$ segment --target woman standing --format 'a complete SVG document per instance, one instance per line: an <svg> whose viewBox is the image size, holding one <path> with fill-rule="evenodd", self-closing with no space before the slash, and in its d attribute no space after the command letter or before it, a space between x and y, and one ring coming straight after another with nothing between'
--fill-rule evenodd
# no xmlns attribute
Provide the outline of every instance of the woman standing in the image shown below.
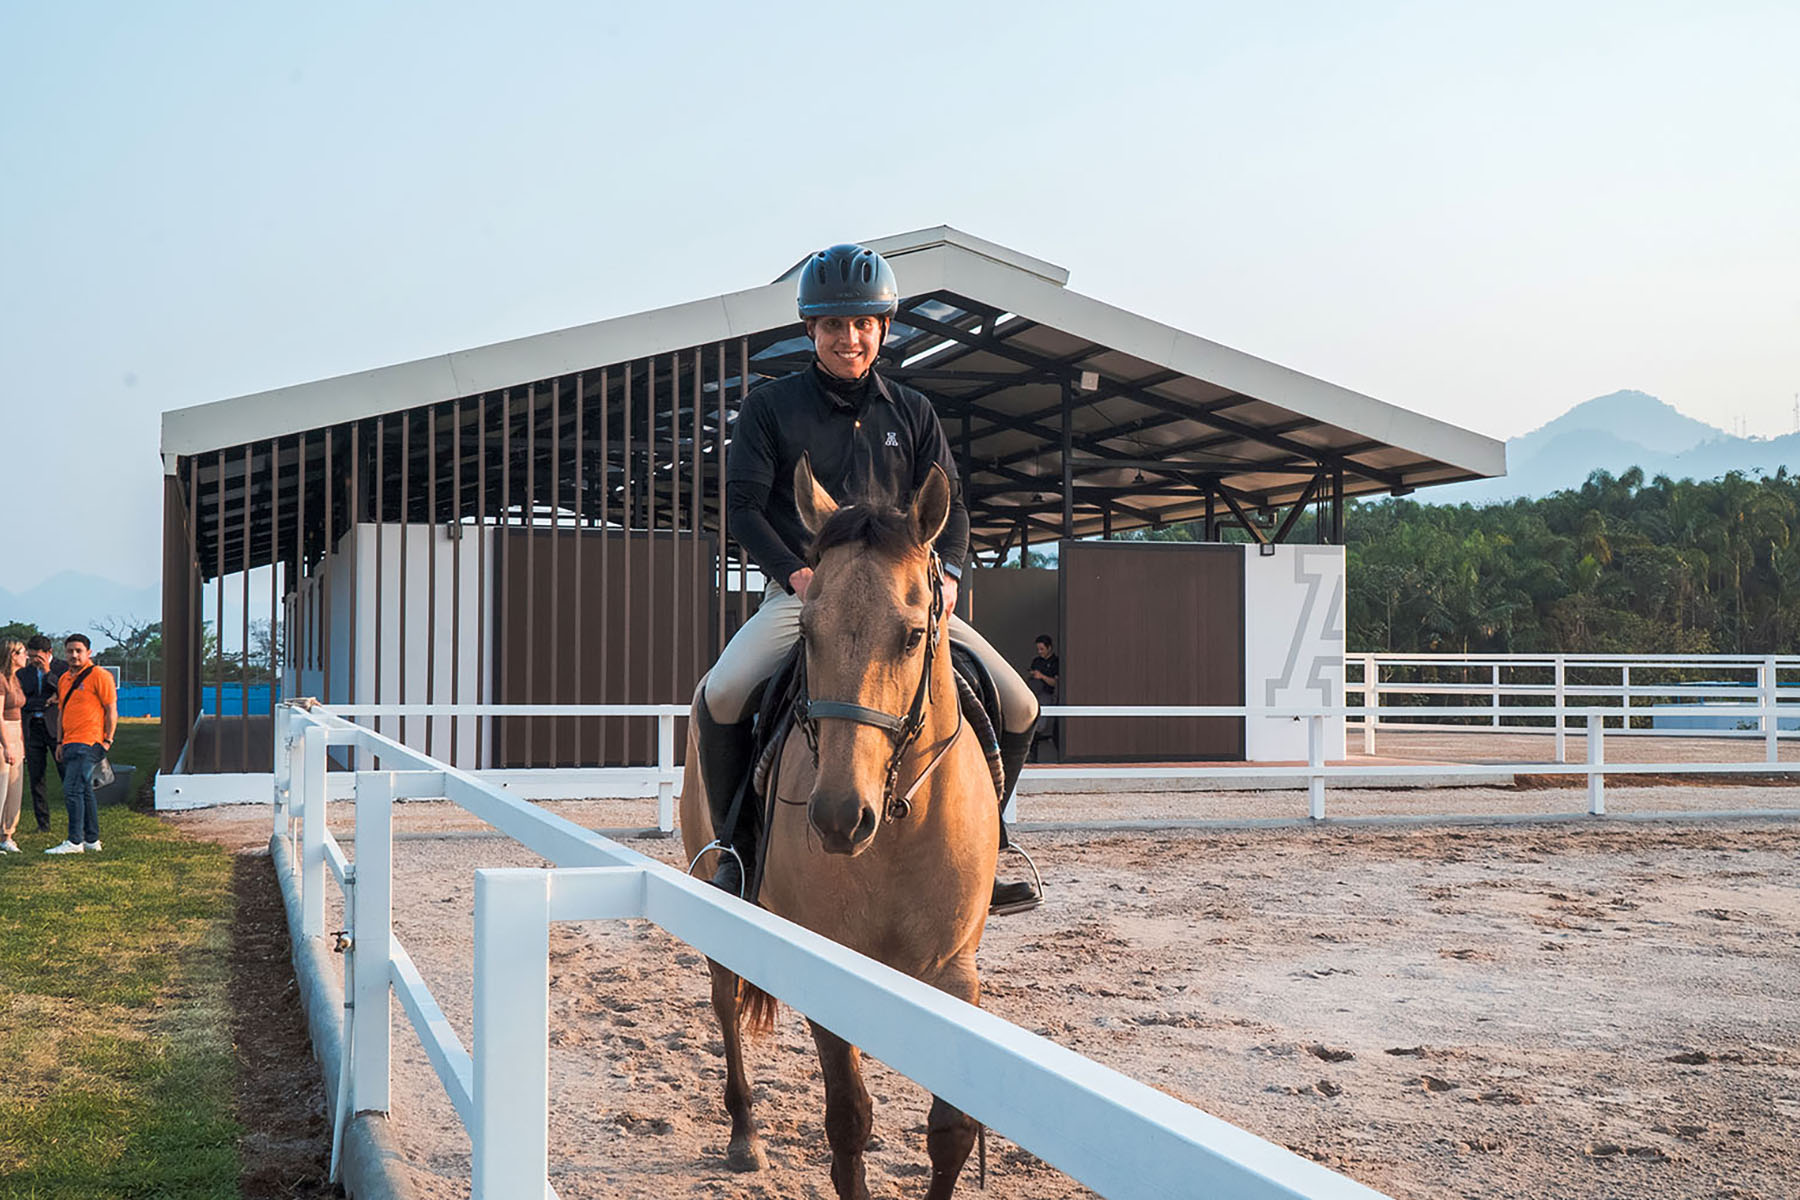
<svg viewBox="0 0 1800 1200"><path fill-rule="evenodd" d="M0 643L0 853L17 853L21 851L12 838L20 817L26 767L22 715L26 695L15 673L25 665L25 651L22 641L7 639Z"/></svg>

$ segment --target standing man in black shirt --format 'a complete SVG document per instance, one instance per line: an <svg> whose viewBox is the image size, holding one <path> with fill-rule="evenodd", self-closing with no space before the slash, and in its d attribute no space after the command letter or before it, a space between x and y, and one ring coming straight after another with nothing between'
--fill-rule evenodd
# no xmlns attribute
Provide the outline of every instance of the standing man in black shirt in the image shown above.
<svg viewBox="0 0 1800 1200"><path fill-rule="evenodd" d="M1056 704L1060 673L1060 662L1050 635L1046 633L1038 636L1035 642L1036 655L1030 664L1029 675L1042 706ZM1055 739L1060 760L1060 740L1057 734L1055 718L1040 717L1034 735L1030 760L1037 761L1037 742L1046 738Z"/></svg>
<svg viewBox="0 0 1800 1200"><path fill-rule="evenodd" d="M935 546L943 566L945 612L952 613L967 552L969 523L954 457L930 402L921 392L881 376L874 363L899 301L893 271L879 254L857 245L838 245L814 254L803 267L796 301L816 354L809 368L752 389L739 413L727 459L727 505L731 530L769 582L757 613L733 637L708 675L698 713L700 761L717 839L733 847L747 866L755 851L752 822L729 828L731 802L752 763L752 694L780 665L798 639L798 618L813 572L805 563L810 537L801 521L793 492L795 468L803 454L809 456L814 477L837 501L906 507L934 464L942 467L952 486L951 512ZM951 615L948 636L982 660L1000 693L1003 716L999 748L1009 797L1029 748L1039 706L1028 685L971 626ZM995 883L993 912L1011 912L1034 906L1040 898L1030 883ZM742 893L743 867L729 854L721 854L714 884L734 893Z"/></svg>
<svg viewBox="0 0 1800 1200"><path fill-rule="evenodd" d="M46 760L53 760L60 781L64 776L64 764L51 753L59 740L53 724L56 717L58 681L68 668L64 661L52 657L53 644L48 637L37 634L26 641L27 664L15 674L25 694L22 719L26 761L33 811L39 832L47 832L51 826L46 790Z"/></svg>

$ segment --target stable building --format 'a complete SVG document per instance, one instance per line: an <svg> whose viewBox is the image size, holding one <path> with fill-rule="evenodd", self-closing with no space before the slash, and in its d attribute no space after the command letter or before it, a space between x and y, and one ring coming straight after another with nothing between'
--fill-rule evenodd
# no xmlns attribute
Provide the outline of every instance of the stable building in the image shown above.
<svg viewBox="0 0 1800 1200"><path fill-rule="evenodd" d="M207 643L249 645L253 617L279 629L281 692L342 704L684 703L726 639L754 608L763 583L734 542L723 509L723 468L738 404L755 383L805 366L811 349L793 309L796 266L765 286L560 331L165 413L163 773L169 778L269 772L271 713L202 714L202 689L249 674L248 654L204 656ZM1065 704L1339 704L1344 676L1344 501L1505 473L1503 444L1242 353L1071 291L1064 269L946 227L869 242L892 262L904 294L880 369L932 395L962 471L975 560L963 587L964 616L1023 667L1037 632L1058 635ZM479 770L627 766L655 761L652 719L434 716L380 719L380 729L457 766ZM1291 719L1068 721L1064 757L1126 761L1304 758L1304 729ZM1200 543L1137 541L1124 534L1197 521ZM1013 551L1056 544L1053 570L999 568ZM1327 753L1342 756L1341 721ZM230 605L243 629L222 628Z"/></svg>

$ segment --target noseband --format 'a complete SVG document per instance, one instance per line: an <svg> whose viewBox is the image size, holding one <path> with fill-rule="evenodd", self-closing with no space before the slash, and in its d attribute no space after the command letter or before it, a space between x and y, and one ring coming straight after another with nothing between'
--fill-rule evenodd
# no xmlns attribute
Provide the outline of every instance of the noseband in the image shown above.
<svg viewBox="0 0 1800 1200"><path fill-rule="evenodd" d="M923 670L907 714L900 716L846 701L810 699L805 679L805 651L801 654L802 694L796 706L796 720L811 750L815 768L818 764L817 721L837 718L882 729L893 743L883 788L883 809L887 820L900 820L909 815L914 796L960 734L962 726L959 704L957 730L903 795L896 794L902 758L922 732L944 612L943 578L940 558L934 549L928 559L928 580L932 595L926 634Z"/></svg>

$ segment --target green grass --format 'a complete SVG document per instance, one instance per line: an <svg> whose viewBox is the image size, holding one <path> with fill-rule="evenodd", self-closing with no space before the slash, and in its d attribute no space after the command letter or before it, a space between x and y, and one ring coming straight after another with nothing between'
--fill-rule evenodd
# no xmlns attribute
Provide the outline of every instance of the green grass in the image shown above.
<svg viewBox="0 0 1800 1200"><path fill-rule="evenodd" d="M41 852L61 840L61 832L17 835L24 854L0 857L0 1197L42 1200L236 1197L239 1129L233 1117L234 1063L227 996L232 910L230 854L218 846L186 839L153 816L113 804L101 809L102 854L47 857ZM147 786L158 755L158 722L122 721L112 760L137 766L136 786ZM63 830L61 794L51 775L52 829Z"/></svg>

